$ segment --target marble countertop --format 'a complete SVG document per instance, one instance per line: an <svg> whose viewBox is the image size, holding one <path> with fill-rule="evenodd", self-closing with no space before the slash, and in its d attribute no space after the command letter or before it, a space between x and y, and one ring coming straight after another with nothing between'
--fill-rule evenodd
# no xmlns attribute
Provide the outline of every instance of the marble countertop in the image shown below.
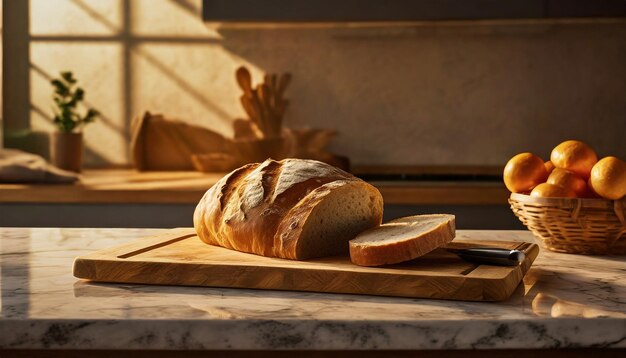
<svg viewBox="0 0 626 358"><path fill-rule="evenodd" d="M74 257L99 249L117 245L163 231L142 229L44 229L0 228L0 348L123 349L391 349L421 349L592 348L626 348L626 256L580 256L553 253L543 250L517 290L509 300L497 303L485 303L330 294L188 287L175 287L88 283L72 277L72 264ZM528 231L458 231L457 237L505 240L534 240Z"/></svg>

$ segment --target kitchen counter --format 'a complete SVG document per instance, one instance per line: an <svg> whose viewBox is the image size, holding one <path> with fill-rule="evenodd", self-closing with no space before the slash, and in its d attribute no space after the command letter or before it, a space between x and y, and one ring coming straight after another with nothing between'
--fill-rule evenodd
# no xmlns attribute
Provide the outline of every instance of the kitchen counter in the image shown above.
<svg viewBox="0 0 626 358"><path fill-rule="evenodd" d="M376 350L487 349L613 348L610 352L626 348L626 257L577 256L542 251L520 286L509 300L497 303L480 303L351 295L212 288L148 286L124 284L95 284L76 279L71 275L73 257L99 249L121 244L137 238L162 232L154 229L46 229L0 228L1 294L0 349L75 349L228 350L232 349L265 350ZM459 231L456 237L502 240L534 240L527 231Z"/></svg>
<svg viewBox="0 0 626 358"><path fill-rule="evenodd" d="M130 169L84 170L79 183L69 185L39 184L0 184L0 227L108 227L159 228L192 226L191 218L196 205L202 196L225 173L175 172L140 172ZM422 213L437 212L456 214L459 219L457 223L459 228L472 229L519 229L524 227L511 212L507 201L510 194L501 181L492 180L502 169L489 167L405 167L373 166L354 168L356 173L366 178L381 191L385 204L385 220Z"/></svg>
<svg viewBox="0 0 626 358"><path fill-rule="evenodd" d="M226 173L174 172L139 172L129 169L104 169L102 170L86 170L81 176L81 182L73 184L0 184L0 203L100 204L196 204L207 190ZM381 191L386 204L412 204L417 205L434 204L473 205L496 204L506 204L509 193L501 182L469 181L392 181L378 180L370 182Z"/></svg>

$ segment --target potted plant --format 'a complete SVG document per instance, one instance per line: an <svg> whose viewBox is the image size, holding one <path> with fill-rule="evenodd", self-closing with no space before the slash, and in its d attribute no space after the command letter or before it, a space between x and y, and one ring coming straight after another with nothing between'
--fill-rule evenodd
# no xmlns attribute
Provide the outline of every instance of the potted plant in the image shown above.
<svg viewBox="0 0 626 358"><path fill-rule="evenodd" d="M81 116L78 112L79 103L84 100L85 93L82 88L77 86L77 82L71 71L60 72L60 78L52 79L51 83L54 88L54 93L53 98L55 105L53 122L58 127L58 132L53 133L51 140L51 159L53 164L59 168L79 172L81 167L83 147L82 130L85 125L92 122L99 116L99 112L91 108L87 109L86 113Z"/></svg>

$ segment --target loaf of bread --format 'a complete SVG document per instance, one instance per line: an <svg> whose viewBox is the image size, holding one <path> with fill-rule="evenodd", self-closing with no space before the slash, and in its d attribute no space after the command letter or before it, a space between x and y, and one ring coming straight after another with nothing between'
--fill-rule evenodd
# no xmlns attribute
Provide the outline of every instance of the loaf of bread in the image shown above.
<svg viewBox="0 0 626 358"><path fill-rule="evenodd" d="M268 160L262 163L249 164L235 170L224 177L208 190L197 206L194 215L194 227L200 239L206 243L236 250L265 256L299 260L348 253L348 241L364 230L380 225L382 219L383 201L381 194L376 188L348 173L324 163L312 160L287 159L280 161Z"/></svg>
<svg viewBox="0 0 626 358"><path fill-rule="evenodd" d="M351 261L357 265L366 266L376 266L397 263L414 259L448 243L455 238L455 215L441 214L431 214L406 217L393 220L378 227L365 231L349 242Z"/></svg>

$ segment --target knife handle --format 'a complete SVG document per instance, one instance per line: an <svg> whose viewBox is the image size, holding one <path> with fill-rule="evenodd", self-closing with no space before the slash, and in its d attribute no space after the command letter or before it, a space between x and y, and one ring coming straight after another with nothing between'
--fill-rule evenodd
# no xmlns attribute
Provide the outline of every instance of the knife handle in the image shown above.
<svg viewBox="0 0 626 358"><path fill-rule="evenodd" d="M450 251L455 253L463 259L470 262L503 266L515 266L524 261L525 255L522 251L498 248L470 248L466 249L452 249Z"/></svg>

